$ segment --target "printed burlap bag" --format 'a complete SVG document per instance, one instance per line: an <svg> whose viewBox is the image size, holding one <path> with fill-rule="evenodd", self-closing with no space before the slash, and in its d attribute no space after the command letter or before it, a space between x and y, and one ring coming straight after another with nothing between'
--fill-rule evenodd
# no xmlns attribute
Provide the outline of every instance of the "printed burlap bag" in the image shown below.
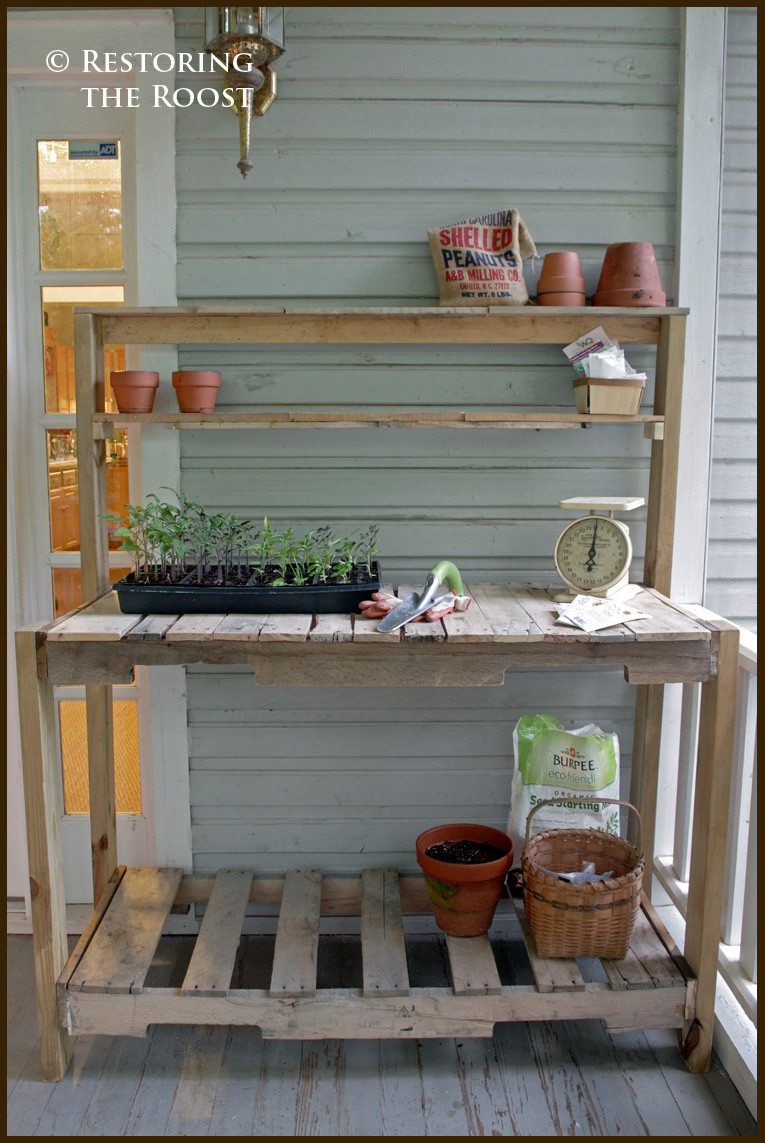
<svg viewBox="0 0 765 1143"><path fill-rule="evenodd" d="M517 209L510 209L427 231L439 286L440 305L453 306L522 305L528 303L529 295L524 281L522 264L523 258L537 255L534 242Z"/></svg>

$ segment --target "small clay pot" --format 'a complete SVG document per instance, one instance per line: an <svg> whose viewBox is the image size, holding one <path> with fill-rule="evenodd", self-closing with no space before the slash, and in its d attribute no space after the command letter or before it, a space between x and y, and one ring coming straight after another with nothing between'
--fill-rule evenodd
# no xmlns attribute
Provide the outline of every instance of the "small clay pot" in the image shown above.
<svg viewBox="0 0 765 1143"><path fill-rule="evenodd" d="M148 413L152 411L156 392L159 384L159 374L155 372L131 370L132 371L114 371L110 373L109 379L119 411L125 413Z"/></svg>
<svg viewBox="0 0 765 1143"><path fill-rule="evenodd" d="M585 306L585 282L581 272L578 253L570 251L548 253L545 257L537 288L537 300L539 305L578 306Z"/></svg>
<svg viewBox="0 0 765 1143"><path fill-rule="evenodd" d="M185 370L172 372L172 380L179 406L180 412L212 412L215 405L221 381L221 377L219 373L212 371L201 371Z"/></svg>
<svg viewBox="0 0 765 1143"><path fill-rule="evenodd" d="M424 873L435 920L440 929L449 935L466 937L483 934L489 930L504 884L505 878L513 863L513 844L511 839L500 830L477 824L457 823L433 828L426 831L417 838L416 846L417 860ZM504 856L496 860L478 864L459 864L437 860L426 855L427 848L445 841L456 841L464 839L488 843L504 851Z"/></svg>
<svg viewBox="0 0 765 1143"><path fill-rule="evenodd" d="M598 306L627 307L662 307L666 305L666 295L662 288L653 245L647 242L615 243L607 248L596 292L593 296L593 305Z"/></svg>

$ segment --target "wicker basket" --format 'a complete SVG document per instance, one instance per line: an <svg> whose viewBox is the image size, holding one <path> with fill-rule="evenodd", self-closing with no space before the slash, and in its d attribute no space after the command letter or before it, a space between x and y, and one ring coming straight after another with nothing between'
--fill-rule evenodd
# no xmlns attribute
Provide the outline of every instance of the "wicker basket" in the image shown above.
<svg viewBox="0 0 765 1143"><path fill-rule="evenodd" d="M540 956L546 958L567 958L589 956L621 960L626 954L630 937L639 906L643 883L642 824L639 813L630 803L609 799L584 798L575 800L584 804L622 804L634 812L638 823L637 848L620 837L589 828L549 830L529 839L531 820L538 808L551 804L570 803L572 799L554 798L538 803L527 817L525 846L522 861L524 907ZM613 870L614 877L605 881L577 884L561 879L542 871L565 872L580 870L584 861L594 861L596 874Z"/></svg>

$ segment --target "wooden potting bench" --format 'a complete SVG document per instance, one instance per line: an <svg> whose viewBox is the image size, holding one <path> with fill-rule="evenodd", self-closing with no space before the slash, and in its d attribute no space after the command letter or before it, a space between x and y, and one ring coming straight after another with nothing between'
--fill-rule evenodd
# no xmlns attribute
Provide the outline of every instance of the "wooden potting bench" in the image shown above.
<svg viewBox="0 0 765 1143"><path fill-rule="evenodd" d="M675 510L685 310L290 310L107 310L76 312L77 410L84 607L56 622L17 631L17 657L41 1053L44 1078L59 1079L68 1065L70 1036L80 1032L139 1035L152 1023L254 1024L267 1036L284 1038L487 1036L500 1021L599 1018L612 1030L675 1026L690 1069L708 1069L711 1050L737 663L738 630L723 620L699 620L668 598ZM640 809L648 868L653 855L663 685L699 681L702 694L687 925L683 954L676 948L645 896L627 957L592 977L576 961L539 959L521 909L517 910L534 984L503 984L488 938L447 939L452 987L413 987L407 971L402 915L428 911L423 881L390 869L362 870L357 878L330 878L313 869L286 870L284 878L261 878L255 853L249 870L222 870L213 878L184 877L180 869L126 869L117 866L111 722L111 686L131 681L135 665L249 664L259 685L501 686L508 671L619 665L637 689L631 801ZM118 424L137 420L200 427L278 427L297 424L563 428L608 421L642 424L652 440L644 586L633 602L649 618L591 634L558 626L551 591L523 584L469 584L471 610L383 636L359 616L122 615L109 588L105 511L105 442ZM653 413L633 417L526 413L351 412L125 416L104 413L103 345L112 344L408 343L413 344L566 344L599 323L619 343L658 346ZM86 685L95 910L71 957L67 954L54 719L53 685ZM364 983L357 989L318 989L316 968L320 915L360 915ZM248 902L280 905L275 950L265 989L230 988L232 969ZM180 988L154 988L146 979L168 912L193 903L205 903L205 914L185 978Z"/></svg>

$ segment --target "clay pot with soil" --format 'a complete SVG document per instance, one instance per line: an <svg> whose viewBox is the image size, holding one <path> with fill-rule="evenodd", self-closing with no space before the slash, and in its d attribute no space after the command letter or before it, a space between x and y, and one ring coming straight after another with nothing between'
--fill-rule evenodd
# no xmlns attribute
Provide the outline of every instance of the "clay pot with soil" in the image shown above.
<svg viewBox="0 0 765 1143"><path fill-rule="evenodd" d="M448 935L467 937L480 935L488 931L504 886L505 878L513 863L513 844L510 838L500 830L479 824L457 823L432 828L421 834L416 841L417 860L423 870L437 926Z"/></svg>
<svg viewBox="0 0 765 1143"><path fill-rule="evenodd" d="M596 292L593 296L593 304L597 306L618 307L662 307L666 305L666 295L662 288L653 245L647 242L615 243L607 248Z"/></svg>
<svg viewBox="0 0 765 1143"><path fill-rule="evenodd" d="M172 372L172 382L175 389L180 412L212 412L215 405L221 381L220 373L212 371L184 370Z"/></svg>
<svg viewBox="0 0 765 1143"><path fill-rule="evenodd" d="M549 253L545 257L537 288L537 301L539 305L574 306L585 306L585 282L581 272L578 253L571 251Z"/></svg>
<svg viewBox="0 0 765 1143"><path fill-rule="evenodd" d="M159 381L159 374L155 372L134 370L111 372L109 379L118 410L123 413L151 413Z"/></svg>

